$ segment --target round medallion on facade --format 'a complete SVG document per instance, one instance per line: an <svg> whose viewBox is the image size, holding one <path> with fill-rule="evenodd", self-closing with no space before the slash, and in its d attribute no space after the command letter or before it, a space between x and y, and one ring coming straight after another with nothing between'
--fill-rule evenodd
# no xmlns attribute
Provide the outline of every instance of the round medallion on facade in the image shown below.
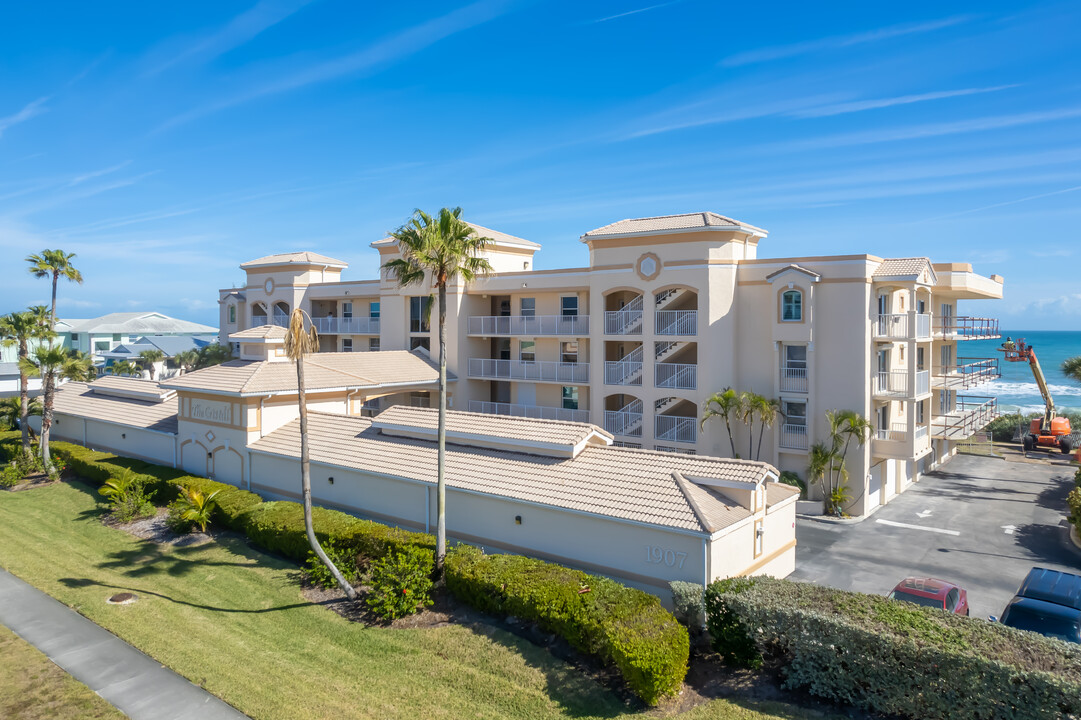
<svg viewBox="0 0 1081 720"><path fill-rule="evenodd" d="M636 264L636 273L644 280L652 280L658 276L661 269L661 262L659 257L655 254L651 252L642 255L638 260Z"/></svg>
<svg viewBox="0 0 1081 720"><path fill-rule="evenodd" d="M274 283L272 279L268 278L265 282L264 287L265 291L268 295L272 293L274 289Z"/></svg>

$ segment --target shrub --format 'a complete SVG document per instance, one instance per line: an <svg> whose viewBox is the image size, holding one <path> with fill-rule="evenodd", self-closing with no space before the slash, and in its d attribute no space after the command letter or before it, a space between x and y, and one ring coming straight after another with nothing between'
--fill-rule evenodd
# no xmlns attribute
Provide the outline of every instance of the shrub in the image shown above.
<svg viewBox="0 0 1081 720"><path fill-rule="evenodd" d="M205 532L207 526L211 521L212 514L217 506L216 497L221 493L220 489L205 494L201 491L194 488L180 486L180 496L170 507L175 509L179 518L190 523L194 526L198 526L201 532Z"/></svg>
<svg viewBox="0 0 1081 720"><path fill-rule="evenodd" d="M783 666L784 686L806 688L810 693L878 713L918 718L1016 718L1021 720L1065 717L1081 712L1081 648L1032 633L873 596L771 578L758 578L740 583L712 583L707 591L707 623L713 636L727 637L726 643L752 643L760 655L774 656Z"/></svg>
<svg viewBox="0 0 1081 720"><path fill-rule="evenodd" d="M538 560L514 555L486 555L477 548L459 545L447 556L445 572L448 590L464 602L482 611L501 616L515 616L559 635L580 651L595 655L617 667L630 688L647 703L655 704L660 697L677 692L686 673L689 650L688 632L661 605L658 598L643 591L624 586L612 580Z"/></svg>
<svg viewBox="0 0 1081 720"><path fill-rule="evenodd" d="M358 580L360 575L357 563L357 553L355 549L343 546L333 538L321 543L325 553L347 581L352 584ZM311 583L316 586L328 589L337 587L337 581L329 569L310 548L305 566L305 573Z"/></svg>
<svg viewBox="0 0 1081 720"><path fill-rule="evenodd" d="M807 488L805 483L796 472L790 471L781 471L779 478L779 482L788 485L796 487L800 490L800 499L806 498Z"/></svg>
<svg viewBox="0 0 1081 720"><path fill-rule="evenodd" d="M414 546L395 551L373 563L371 574L371 589L365 602L377 616L387 620L393 620L410 615L433 603L431 596L433 583L430 577L434 569L434 554L427 549Z"/></svg>
<svg viewBox="0 0 1081 720"><path fill-rule="evenodd" d="M165 521L166 526L176 535L184 535L192 532L194 528L194 523L185 517L185 509L178 498L168 505L167 510L167 515Z"/></svg>
<svg viewBox="0 0 1081 720"><path fill-rule="evenodd" d="M674 612L675 617L689 629L693 628L700 629L704 624L704 588L701 584L681 581L674 581L669 584L673 594Z"/></svg>
<svg viewBox="0 0 1081 720"><path fill-rule="evenodd" d="M706 589L704 602L707 626L713 649L718 652L726 663L755 669L760 668L763 662L762 656L741 619L728 605L727 599L749 589L756 581L750 578L737 577L716 581Z"/></svg>
<svg viewBox="0 0 1081 720"><path fill-rule="evenodd" d="M1067 497L1067 501L1069 512L1069 519L1081 533L1081 486L1078 486L1069 493Z"/></svg>
<svg viewBox="0 0 1081 720"><path fill-rule="evenodd" d="M2 471L0 471L0 487L10 488L20 484L23 478L23 474L19 469L16 464L12 463L4 466Z"/></svg>
<svg viewBox="0 0 1081 720"><path fill-rule="evenodd" d="M155 508L146 496L145 487L145 478L125 468L121 468L113 477L106 481L98 492L108 500L112 507L111 516L117 522L126 523L140 517L147 517L154 514Z"/></svg>

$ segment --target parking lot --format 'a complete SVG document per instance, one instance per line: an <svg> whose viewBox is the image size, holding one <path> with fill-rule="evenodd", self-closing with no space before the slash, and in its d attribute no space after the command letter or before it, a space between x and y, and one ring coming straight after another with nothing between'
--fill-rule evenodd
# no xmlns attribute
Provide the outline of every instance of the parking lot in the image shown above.
<svg viewBox="0 0 1081 720"><path fill-rule="evenodd" d="M1081 552L1072 547L1067 536L1066 496L1072 488L1074 467L1011 462L995 458L960 455L859 524L836 524L799 517L797 524L797 568L792 578L861 592L885 594L905 576L928 576L954 582L967 589L972 616L999 615L1030 567L1037 565L1081 574Z"/></svg>

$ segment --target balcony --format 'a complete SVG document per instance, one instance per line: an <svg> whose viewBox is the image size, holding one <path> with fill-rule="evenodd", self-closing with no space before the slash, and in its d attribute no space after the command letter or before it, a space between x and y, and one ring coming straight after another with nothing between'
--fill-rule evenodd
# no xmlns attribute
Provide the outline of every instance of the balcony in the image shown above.
<svg viewBox="0 0 1081 720"><path fill-rule="evenodd" d="M655 419L655 437L656 441L691 443L695 443L697 438L698 423L696 417L689 417L670 415L657 415Z"/></svg>
<svg viewBox="0 0 1081 720"><path fill-rule="evenodd" d="M926 425L916 425L911 442L906 423L895 423L889 428L880 428L875 430L872 439L872 454L876 457L884 458L909 459L920 455L930 447L929 430Z"/></svg>
<svg viewBox="0 0 1081 720"><path fill-rule="evenodd" d="M1000 377L998 358L957 358L962 364L950 366L940 366L932 379L934 389L966 390L977 387Z"/></svg>
<svg viewBox="0 0 1081 720"><path fill-rule="evenodd" d="M671 389L697 389L697 364L666 363L655 363L655 387Z"/></svg>
<svg viewBox="0 0 1081 720"><path fill-rule="evenodd" d="M910 312L908 313L882 314L874 316L872 324L872 333L875 339L890 340L931 340L931 314Z"/></svg>
<svg viewBox="0 0 1081 720"><path fill-rule="evenodd" d="M780 426L780 432L779 443L781 448L788 449L806 450L809 446L808 427L804 424L785 423Z"/></svg>
<svg viewBox="0 0 1081 720"><path fill-rule="evenodd" d="M626 310L606 311L604 315L604 330L606 335L642 335L643 313L642 309Z"/></svg>
<svg viewBox="0 0 1081 720"><path fill-rule="evenodd" d="M585 384L589 382L589 363L573 363L552 361L522 362L502 359L470 358L468 365L468 377L478 379L501 380L516 380L570 384Z"/></svg>
<svg viewBox="0 0 1081 720"><path fill-rule="evenodd" d="M930 393L930 371L916 371L914 380L908 371L880 371L873 376L873 394L878 397L893 398L908 398L920 396Z"/></svg>
<svg viewBox="0 0 1081 720"><path fill-rule="evenodd" d="M589 422L589 412L585 410L507 403L480 401L469 401L469 411L489 414L577 422Z"/></svg>
<svg viewBox="0 0 1081 720"><path fill-rule="evenodd" d="M975 340L1000 338L998 319L962 316L960 317L944 317L940 319L935 328L935 335L941 339L954 340Z"/></svg>
<svg viewBox="0 0 1081 720"><path fill-rule="evenodd" d="M643 412L630 412L629 411L606 411L604 419L604 429L614 435L634 437L642 437L643 417Z"/></svg>
<svg viewBox="0 0 1081 720"><path fill-rule="evenodd" d="M807 367L802 367L782 366L780 370L780 388L781 392L789 392L808 393L808 386Z"/></svg>
<svg viewBox="0 0 1081 720"><path fill-rule="evenodd" d="M931 436L936 439L959 440L967 439L984 428L988 424L997 417L997 399L992 397L970 396L957 396L955 408L949 412L934 418L931 424Z"/></svg>
<svg viewBox="0 0 1081 720"><path fill-rule="evenodd" d="M660 335L697 335L697 310L656 310L655 315L655 334Z"/></svg>
<svg viewBox="0 0 1081 720"><path fill-rule="evenodd" d="M468 334L478 336L528 336L585 337L589 335L589 317L585 315L555 315L519 316L473 316L468 319Z"/></svg>
<svg viewBox="0 0 1081 720"><path fill-rule="evenodd" d="M374 335L378 335L380 331L380 319L369 317L340 318L334 317L313 318L313 323L317 331L322 334Z"/></svg>

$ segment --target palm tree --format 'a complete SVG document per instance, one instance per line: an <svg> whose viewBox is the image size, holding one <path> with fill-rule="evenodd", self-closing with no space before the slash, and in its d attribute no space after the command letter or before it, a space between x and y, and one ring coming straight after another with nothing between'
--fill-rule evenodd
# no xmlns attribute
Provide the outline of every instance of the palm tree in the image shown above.
<svg viewBox="0 0 1081 720"><path fill-rule="evenodd" d="M19 417L23 454L28 458L31 454L30 429L28 422L29 410L29 375L24 371L22 363L29 355L29 346L31 341L46 338L51 332L48 326L46 312L44 306L35 306L26 311L10 313L0 319L0 342L6 346L17 345L17 355L20 368L19 400L20 410Z"/></svg>
<svg viewBox="0 0 1081 720"><path fill-rule="evenodd" d="M43 377L43 394L41 432L39 438L42 461L47 473L53 472L49 450L49 434L52 421L55 396L55 385L57 377L62 375L62 370L69 359L68 354L60 347L39 346L27 357L21 359L19 363L20 375L24 373L31 377Z"/></svg>
<svg viewBox="0 0 1081 720"><path fill-rule="evenodd" d="M128 360L121 360L123 361L116 362L110 367L114 376L130 376L141 372L140 368L136 365Z"/></svg>
<svg viewBox="0 0 1081 720"><path fill-rule="evenodd" d="M232 359L232 349L227 345L222 345L218 343L212 343L199 349L197 353L197 359L194 365L194 369L201 369L221 364Z"/></svg>
<svg viewBox="0 0 1081 720"><path fill-rule="evenodd" d="M748 427L748 459L750 459L753 453L753 425L757 410L757 406L756 399L758 395L752 392L744 391L739 394L739 402L737 414L742 423Z"/></svg>
<svg viewBox="0 0 1081 720"><path fill-rule="evenodd" d="M56 300L58 280L62 277L72 282L81 283L83 279L80 272L71 262L75 255L61 250L51 250L46 249L39 254L32 254L25 259L30 264L29 271L35 278L51 278L52 283L49 322L50 333L54 331L56 320ZM49 436L52 420L53 396L56 384L54 370L59 364L49 365L44 378L44 398L40 446L43 463L47 472L52 470L49 450Z"/></svg>
<svg viewBox="0 0 1081 720"><path fill-rule="evenodd" d="M781 405L779 400L772 398L766 398L764 395L754 394L752 399L754 406L755 413L758 417L760 424L760 429L755 459L760 461L762 439L766 428L772 428L777 417L781 412Z"/></svg>
<svg viewBox="0 0 1081 720"><path fill-rule="evenodd" d="M156 370L156 365L165 359L165 353L159 349L147 350L141 352L139 357L145 364L149 371L151 380L155 380Z"/></svg>
<svg viewBox="0 0 1081 720"><path fill-rule="evenodd" d="M828 410L826 415L829 432L829 438L827 446L828 460L826 471L829 479L826 501L828 511L838 513L843 512L845 508L839 507L835 501L838 492L844 488L849 477L846 460L851 443L855 442L861 448L870 437L872 429L871 423L853 410Z"/></svg>
<svg viewBox="0 0 1081 720"><path fill-rule="evenodd" d="M833 463L833 453L831 448L822 443L816 443L810 447L809 461L806 473L809 481L817 482L825 500L828 501L832 494L831 490L825 485L826 475Z"/></svg>
<svg viewBox="0 0 1081 720"><path fill-rule="evenodd" d="M9 398L0 399L0 426L5 426L9 428L13 428L18 424L26 425L23 413L22 403L20 398L11 397ZM28 403L26 415L41 415L41 403L35 398Z"/></svg>
<svg viewBox="0 0 1081 720"><path fill-rule="evenodd" d="M91 382L96 376L92 358L87 354L77 350L70 350L66 360L60 371L60 376L67 380L77 382Z"/></svg>
<svg viewBox="0 0 1081 720"><path fill-rule="evenodd" d="M301 471L303 510L307 538L312 551L327 568L350 600L356 600L356 591L325 553L315 534L312 515L311 484L310 477L310 456L307 425L308 419L304 373L304 356L318 351L319 346L317 333L313 325L305 329L305 313L298 307L291 314L284 345L286 355L296 363L297 373L301 450Z"/></svg>
<svg viewBox="0 0 1081 720"><path fill-rule="evenodd" d="M721 417L724 421L730 441L733 459L739 457L735 447L734 438L731 426L731 419L733 415L739 415L740 397L731 387L727 387L722 391L713 393L704 403L702 417L699 425L704 429L706 422L714 417Z"/></svg>
<svg viewBox="0 0 1081 720"><path fill-rule="evenodd" d="M467 283L492 271L490 263L479 254L491 239L478 236L474 229L461 219L462 209L458 207L452 209L442 208L435 218L417 209L410 220L389 235L396 240L400 257L382 265L397 281L399 288L423 283L426 277L438 292L439 390L437 461L437 492L436 575L442 576L446 547L445 497L446 391L446 297L448 284L457 278Z"/></svg>
<svg viewBox="0 0 1081 720"><path fill-rule="evenodd" d="M184 372L190 371L195 366L199 359L199 355L197 351L192 349L179 352L174 356L174 361L179 368Z"/></svg>
<svg viewBox="0 0 1081 720"><path fill-rule="evenodd" d="M1068 359L1063 362L1061 368L1066 376L1074 380L1081 382L1081 356L1077 356Z"/></svg>

